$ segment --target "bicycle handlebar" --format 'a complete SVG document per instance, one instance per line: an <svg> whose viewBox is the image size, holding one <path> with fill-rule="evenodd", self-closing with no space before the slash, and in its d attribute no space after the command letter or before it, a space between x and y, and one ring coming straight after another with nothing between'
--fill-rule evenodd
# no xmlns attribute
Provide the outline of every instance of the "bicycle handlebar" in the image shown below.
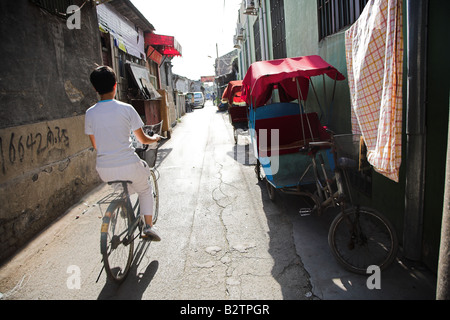
<svg viewBox="0 0 450 320"><path fill-rule="evenodd" d="M309 147L313 148L316 147L318 148L323 147L331 147L334 145L331 142L327 141L320 141L316 142L310 142L308 143Z"/></svg>

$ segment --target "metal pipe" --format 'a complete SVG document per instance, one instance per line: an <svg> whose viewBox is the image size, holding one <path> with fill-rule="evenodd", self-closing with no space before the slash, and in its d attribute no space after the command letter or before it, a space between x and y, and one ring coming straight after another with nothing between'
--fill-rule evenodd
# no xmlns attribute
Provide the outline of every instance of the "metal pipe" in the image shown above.
<svg viewBox="0 0 450 320"><path fill-rule="evenodd" d="M261 60L263 61L268 60L266 56L265 43L265 39L264 35L266 31L264 28L263 17L263 11L261 6L258 1L257 3L258 15L259 30L260 36L260 40ZM260 0L263 2L264 2L264 0Z"/></svg>
<svg viewBox="0 0 450 320"><path fill-rule="evenodd" d="M428 1L407 0L406 4L407 14L407 70L408 74L407 83L407 104L406 135L407 139L406 146L406 162L405 206L403 244L405 257L414 261L420 261L422 250L425 178L426 125L425 118L426 105L427 55L427 43Z"/></svg>
<svg viewBox="0 0 450 320"><path fill-rule="evenodd" d="M264 38L264 47L263 47L265 52L266 60L270 60L268 45L268 32L267 27L266 8L266 0L261 0L262 4L262 12L263 20Z"/></svg>
<svg viewBox="0 0 450 320"><path fill-rule="evenodd" d="M247 53L248 59L247 68L249 68L252 63L251 55L251 51L250 40L251 39L250 35L249 18L247 14L246 19L246 32L247 38L246 36Z"/></svg>

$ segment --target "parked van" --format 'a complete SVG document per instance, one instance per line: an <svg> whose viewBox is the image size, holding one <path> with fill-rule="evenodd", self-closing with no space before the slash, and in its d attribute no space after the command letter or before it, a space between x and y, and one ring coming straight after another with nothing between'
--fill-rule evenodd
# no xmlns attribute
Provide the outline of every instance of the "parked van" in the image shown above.
<svg viewBox="0 0 450 320"><path fill-rule="evenodd" d="M194 92L194 107L199 107L203 108L205 103L205 100L202 92Z"/></svg>

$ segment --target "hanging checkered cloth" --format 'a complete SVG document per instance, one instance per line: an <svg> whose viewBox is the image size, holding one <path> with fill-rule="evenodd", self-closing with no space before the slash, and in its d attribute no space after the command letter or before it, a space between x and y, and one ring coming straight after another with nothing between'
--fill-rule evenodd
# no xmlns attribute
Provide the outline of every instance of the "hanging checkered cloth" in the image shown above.
<svg viewBox="0 0 450 320"><path fill-rule="evenodd" d="M402 75L403 61L402 0L371 0L367 5L359 18L350 29L346 31L345 38L348 75L352 108L352 127L353 133L361 133L368 148L367 159L376 171L397 182L399 178L399 169L401 161L402 105Z"/></svg>

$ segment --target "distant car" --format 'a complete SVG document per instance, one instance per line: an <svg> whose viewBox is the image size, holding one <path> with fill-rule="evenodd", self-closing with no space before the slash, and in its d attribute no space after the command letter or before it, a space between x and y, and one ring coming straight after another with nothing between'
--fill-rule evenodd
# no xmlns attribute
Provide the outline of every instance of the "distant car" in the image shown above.
<svg viewBox="0 0 450 320"><path fill-rule="evenodd" d="M199 107L203 108L205 103L205 100L202 92L194 92L194 107Z"/></svg>

